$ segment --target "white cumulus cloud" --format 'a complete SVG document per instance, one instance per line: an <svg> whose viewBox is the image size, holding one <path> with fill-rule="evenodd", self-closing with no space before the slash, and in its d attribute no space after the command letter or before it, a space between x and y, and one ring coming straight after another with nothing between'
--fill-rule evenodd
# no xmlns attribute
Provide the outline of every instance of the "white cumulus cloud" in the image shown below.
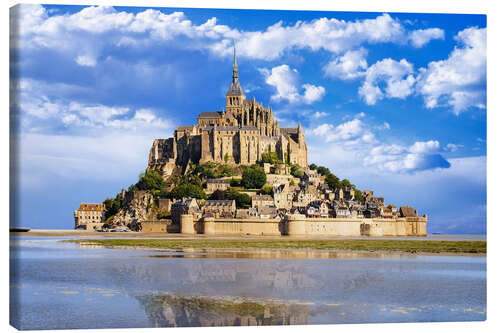
<svg viewBox="0 0 500 333"><path fill-rule="evenodd" d="M355 50L348 51L343 55L337 57L333 59L323 68L325 75L329 77L336 78L344 80L350 80L358 78L364 76L365 72L368 67L366 59L367 50L363 48Z"/></svg>
<svg viewBox="0 0 500 333"><path fill-rule="evenodd" d="M266 84L274 87L276 92L271 98L271 100L276 101L286 100L290 103L300 103L311 104L322 99L326 92L325 87L308 84L302 84L303 93L301 94L298 87L299 85L300 76L297 70L289 67L289 66L285 64L283 65L277 66L271 69L260 69L260 72L264 75Z"/></svg>
<svg viewBox="0 0 500 333"><path fill-rule="evenodd" d="M430 140L426 142L416 142L412 145L408 147L394 144L390 145L380 145L373 148L363 160L365 166L374 167L381 171L400 173L412 172L438 168L449 168L450 164L440 153L440 143L435 140Z"/></svg>
<svg viewBox="0 0 500 333"><path fill-rule="evenodd" d="M404 99L413 92L415 82L415 78L413 75L413 65L404 59L400 60L399 62L389 58L386 58L372 65L367 69L364 83L359 89L359 93L364 100L369 105L374 105L379 100L385 98L399 98Z"/></svg>
<svg viewBox="0 0 500 333"><path fill-rule="evenodd" d="M472 27L459 32L455 38L459 44L451 53L447 59L439 61L430 62L427 67L420 70L417 87L419 93L423 95L426 107L431 108L439 106L452 106L453 112L457 115L471 107L486 108L486 28L482 29Z"/></svg>
<svg viewBox="0 0 500 333"><path fill-rule="evenodd" d="M427 29L420 29L412 31L409 35L409 39L412 45L415 47L419 48L423 46L433 39L444 39L444 32L442 29L436 28L431 28Z"/></svg>

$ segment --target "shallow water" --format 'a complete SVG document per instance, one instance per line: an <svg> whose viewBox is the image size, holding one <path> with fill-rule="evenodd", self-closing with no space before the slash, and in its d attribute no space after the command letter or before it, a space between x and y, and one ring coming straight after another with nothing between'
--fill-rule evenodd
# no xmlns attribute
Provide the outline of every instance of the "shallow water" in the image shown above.
<svg viewBox="0 0 500 333"><path fill-rule="evenodd" d="M269 255L269 250L250 255L240 251L215 252L130 250L80 246L72 243L61 243L55 238L16 237L11 239L11 324L20 329L119 328L185 326L361 323L443 321L477 321L486 319L486 258L461 256L375 255L354 255L350 253L317 256L305 251L300 255L287 253Z"/></svg>

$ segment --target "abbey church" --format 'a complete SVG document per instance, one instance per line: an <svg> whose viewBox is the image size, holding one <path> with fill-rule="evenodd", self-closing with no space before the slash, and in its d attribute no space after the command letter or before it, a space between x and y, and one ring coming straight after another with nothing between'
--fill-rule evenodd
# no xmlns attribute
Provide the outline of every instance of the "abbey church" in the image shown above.
<svg viewBox="0 0 500 333"><path fill-rule="evenodd" d="M238 69L236 59L236 50L234 50L234 57L232 81L226 95L226 109L221 111L201 112L198 117L196 125L188 126L180 126L175 130L172 138L154 140L149 156L148 169L160 171L165 178L174 173L183 173L190 162L197 164L211 161L220 163L249 165L254 164L259 160L264 152L276 152L280 161L299 165L307 169L307 148L303 131L300 124L296 127L280 128L277 119L275 122L271 107L265 108L262 103L256 103L255 98L247 100L239 82Z"/></svg>

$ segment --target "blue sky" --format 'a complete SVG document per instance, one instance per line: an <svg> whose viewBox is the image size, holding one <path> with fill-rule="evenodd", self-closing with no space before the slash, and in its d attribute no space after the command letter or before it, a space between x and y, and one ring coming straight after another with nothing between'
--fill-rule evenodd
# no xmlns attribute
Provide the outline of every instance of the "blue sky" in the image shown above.
<svg viewBox="0 0 500 333"><path fill-rule="evenodd" d="M486 15L472 15L291 11L274 11L23 5L11 11L11 51L13 55L11 89L17 94L10 107L19 113L19 128L15 142L19 142L19 195L16 201L20 225L36 228L72 228L72 212L81 201L99 202L134 183L146 166L149 149L153 139L170 137L175 126L195 123L198 112L224 109L225 93L230 83L232 70L232 42L236 42L241 83L246 95L272 107L281 126L295 126L299 120L304 127L309 150L309 162L324 165L341 178L348 178L361 189L372 189L388 203L411 205L430 216L429 231L447 233L486 233Z"/></svg>

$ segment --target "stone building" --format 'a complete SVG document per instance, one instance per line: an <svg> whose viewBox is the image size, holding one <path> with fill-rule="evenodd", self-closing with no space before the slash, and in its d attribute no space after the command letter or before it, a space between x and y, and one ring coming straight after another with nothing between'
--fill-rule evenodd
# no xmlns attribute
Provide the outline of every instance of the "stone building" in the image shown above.
<svg viewBox="0 0 500 333"><path fill-rule="evenodd" d="M274 201L273 197L269 195L265 195L259 194L252 198L252 208L256 208L258 210L263 207L269 207L274 206Z"/></svg>
<svg viewBox="0 0 500 333"><path fill-rule="evenodd" d="M273 187L273 192L274 206L279 209L286 209L288 210L292 208L292 204L294 195L294 192L290 190L290 187L288 183L285 183L278 186Z"/></svg>
<svg viewBox="0 0 500 333"><path fill-rule="evenodd" d="M207 187L207 191L208 193L212 193L217 190L224 191L230 188L230 180L226 179L208 179L206 183Z"/></svg>
<svg viewBox="0 0 500 333"><path fill-rule="evenodd" d="M399 210L399 215L402 217L418 217L418 212L410 206L401 206Z"/></svg>
<svg viewBox="0 0 500 333"><path fill-rule="evenodd" d="M203 216L218 217L234 217L236 212L236 205L235 200L205 200L202 208Z"/></svg>
<svg viewBox="0 0 500 333"><path fill-rule="evenodd" d="M94 230L98 228L102 227L105 221L105 208L104 204L100 203L81 203L78 209L74 211L75 228L84 228L87 230Z"/></svg>
<svg viewBox="0 0 500 333"><path fill-rule="evenodd" d="M329 217L329 208L328 203L324 200L318 200L314 201L309 204L309 208L312 207L316 208L317 216L324 217Z"/></svg>
<svg viewBox="0 0 500 333"><path fill-rule="evenodd" d="M172 204L171 209L171 218L174 224L180 225L181 219L181 215L186 214L191 214L196 217L200 217L201 213L197 200L192 198L187 199L183 199Z"/></svg>
<svg viewBox="0 0 500 333"><path fill-rule="evenodd" d="M304 168L308 168L307 155L307 149L304 133L299 122L298 127L280 128L278 121L274 119L271 107L265 107L254 99L247 99L239 82L238 70L235 53L234 59L232 81L226 95L226 110L201 112L198 117L197 125L177 127L172 138L154 140L149 156L148 169L160 171L165 178L174 173L180 173L184 171L190 162L201 163L212 161L221 163L251 165L260 159L264 152L276 152L280 161L299 165Z"/></svg>

